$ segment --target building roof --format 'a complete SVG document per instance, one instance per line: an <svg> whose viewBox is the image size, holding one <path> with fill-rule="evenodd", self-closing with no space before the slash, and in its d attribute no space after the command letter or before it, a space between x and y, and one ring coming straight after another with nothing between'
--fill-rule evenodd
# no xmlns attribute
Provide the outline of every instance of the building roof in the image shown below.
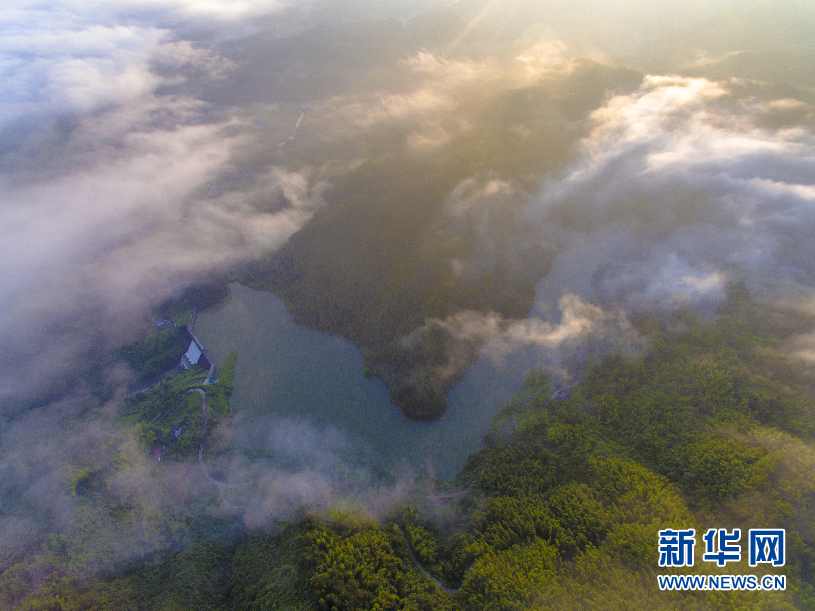
<svg viewBox="0 0 815 611"><path fill-rule="evenodd" d="M187 361L192 365L196 365L200 359L202 352L198 345L197 345L195 341L191 341L190 345L187 351L184 356Z"/></svg>

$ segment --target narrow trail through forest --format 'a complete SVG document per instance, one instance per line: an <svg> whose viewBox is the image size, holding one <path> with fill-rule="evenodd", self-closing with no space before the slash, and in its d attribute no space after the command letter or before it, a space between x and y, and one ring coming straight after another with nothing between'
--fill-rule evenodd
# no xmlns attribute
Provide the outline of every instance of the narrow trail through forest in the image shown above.
<svg viewBox="0 0 815 611"><path fill-rule="evenodd" d="M434 505L449 505L465 496L473 487L484 470L483 470L465 487L461 490L447 493L434 493L427 496ZM449 594L454 594L459 591L461 587L454 589L449 588L445 586L437 579L427 572L415 557L412 551L409 541L400 527L396 526L402 536L410 558L412 562L423 575L431 581L438 587ZM581 372L588 359L588 354L577 370L574 380L571 384L561 386L556 384L554 389L544 404L547 405L557 398L563 392L576 386L579 382ZM509 422L504 429L505 442L507 442L507 429Z"/></svg>
<svg viewBox="0 0 815 611"><path fill-rule="evenodd" d="M425 570L415 557L412 551L409 541L399 525L395 525L403 539L409 556L411 561L424 576L435 584L439 588L449 594L454 594L459 591L461 587L453 589L445 586L437 579Z"/></svg>
<svg viewBox="0 0 815 611"><path fill-rule="evenodd" d="M224 490L238 488L242 485L233 484L231 485L217 480L211 476L204 462L203 457L205 446L206 434L208 422L206 400L206 394L204 390L200 388L194 388L187 391L189 393L195 392L200 394L201 400L202 419L201 440L198 451L198 462L207 480L218 488L222 500L229 508L237 508L238 506L233 504L224 497Z"/></svg>

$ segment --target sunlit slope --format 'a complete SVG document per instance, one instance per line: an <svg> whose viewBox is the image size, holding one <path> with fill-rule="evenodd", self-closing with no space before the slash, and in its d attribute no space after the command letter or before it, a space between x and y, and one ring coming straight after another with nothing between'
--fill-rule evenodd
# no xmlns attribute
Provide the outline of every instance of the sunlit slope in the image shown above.
<svg viewBox="0 0 815 611"><path fill-rule="evenodd" d="M789 2L773 11L771 6L753 2L735 8L726 2L690 7L676 2L655 11L638 2L624 3L606 23L607 9L586 2L571 6L554 3L465 1L441 6L409 21L364 21L308 30L287 39L269 31L223 45L222 51L236 66L230 79L203 88L202 97L222 104L245 104L245 113L270 133L233 159L237 167L260 169L266 163L306 174L323 196L324 208L281 250L249 265L241 277L249 285L279 293L302 325L346 336L365 352L369 372L387 383L393 399L411 419L432 420L444 413L445 396L476 356L484 338L457 341L442 330L413 342L410 334L463 312L493 313L504 322L526 316L532 304L534 281L548 273L561 233L605 222L601 215L591 215L593 194L584 194L556 213L558 229L535 227L523 206L548 184L557 198L557 183L577 168L578 178L591 178L591 168L574 164L581 154L602 163L605 151L592 148L591 132L610 115L599 112L612 98L636 91L644 71L720 79L727 84L721 109L710 103L710 117L737 112L742 102L769 108L754 120L769 131L811 123L811 46L805 34L812 10ZM645 198L620 221L635 227L663 202ZM608 202L598 195L598 205L621 205L640 196L622 191ZM642 137L634 115L626 116L632 131L620 137ZM617 144L608 131L601 145L612 148ZM267 206L286 208L285 196Z"/></svg>
<svg viewBox="0 0 815 611"><path fill-rule="evenodd" d="M254 267L244 278L252 287L269 289L283 296L300 324L348 337L365 351L371 370L390 386L394 400L414 419L431 420L443 414L445 395L467 367L419 389L404 382L418 368L432 368L439 346L423 348L410 356L400 349L399 337L422 325L427 317L442 318L462 310L499 313L506 318L524 318L532 306L534 281L547 273L551 250L531 236L521 220L512 220L542 173L556 172L572 159L574 142L582 135L587 114L604 100L609 87L629 88L639 83L637 74L609 68L583 60L549 83L512 87L491 83L484 92L472 87L472 97L458 100L459 112L440 116L441 126L467 121L457 134L440 133L440 144L420 142L423 126L399 125L405 135L346 175L336 176L325 196L328 206L271 259ZM492 204L461 202L491 189Z"/></svg>
<svg viewBox="0 0 815 611"><path fill-rule="evenodd" d="M815 28L815 8L811 3L794 1L760 3L754 6L743 6L731 11L708 16L668 34L648 41L621 61L648 71L678 73L715 79L756 79L767 85L780 84L798 89L796 97L807 91L811 95L815 86L815 44L812 39Z"/></svg>
<svg viewBox="0 0 815 611"><path fill-rule="evenodd" d="M284 298L300 324L348 337L365 352L369 371L387 383L395 401L411 419L434 420L444 412L446 395L478 353L478 345L468 346L463 363L440 376L434 372L453 348L448 338L407 350L400 339L432 318L442 318L463 310L497 313L508 319L525 317L532 305L534 281L547 273L552 250L532 234L519 212L542 176L556 173L574 160L576 142L587 133L586 117L613 92L630 91L639 84L642 75L586 59L567 59L558 45L535 48L519 58L503 49L497 57L469 56L450 42L455 30L435 31L427 21L406 24L364 22L328 31L310 31L291 41L248 40L236 56L244 62L236 81L238 95L300 100L312 99L296 137L280 149L258 153L274 156L294 167L312 166L327 184L324 208L274 256L250 266L242 278L249 286L270 290Z"/></svg>

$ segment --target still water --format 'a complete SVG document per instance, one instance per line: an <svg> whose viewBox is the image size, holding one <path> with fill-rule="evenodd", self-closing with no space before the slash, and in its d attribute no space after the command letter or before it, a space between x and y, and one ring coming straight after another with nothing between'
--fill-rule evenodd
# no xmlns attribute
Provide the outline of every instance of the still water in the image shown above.
<svg viewBox="0 0 815 611"><path fill-rule="evenodd" d="M464 464L468 455L483 445L483 438L492 416L516 393L531 363L503 363L499 369L488 359L480 359L449 395L447 412L439 421L429 424L408 422L391 402L385 386L377 379L367 379L363 374L363 354L352 344L342 338L298 327L280 299L269 293L255 291L233 283L231 299L218 311L200 313L195 326L196 334L220 366L233 348L239 350L231 406L234 414L280 417L299 420L318 429L330 427L371 450L383 468L392 469L405 463L418 471L430 473L441 480L451 479Z"/></svg>

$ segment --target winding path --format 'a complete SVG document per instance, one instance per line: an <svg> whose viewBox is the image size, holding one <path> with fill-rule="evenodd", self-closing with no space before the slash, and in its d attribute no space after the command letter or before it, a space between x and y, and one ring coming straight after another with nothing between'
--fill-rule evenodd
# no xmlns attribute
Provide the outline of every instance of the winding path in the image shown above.
<svg viewBox="0 0 815 611"><path fill-rule="evenodd" d="M403 539L409 556L411 561L424 576L435 584L439 588L447 593L452 595L459 591L461 587L454 589L449 588L445 586L437 579L427 572L418 561L415 557L410 546L410 544L405 534L397 523L396 526Z"/></svg>
<svg viewBox="0 0 815 611"><path fill-rule="evenodd" d="M194 388L187 391L189 393L198 392L201 397L202 421L201 440L198 451L198 462L207 480L218 488L222 501L228 506L232 508L237 508L238 506L231 503L224 496L224 489L237 488L242 487L239 485L231 485L217 480L211 476L204 462L203 458L208 420L207 413L206 398L206 394L204 390L200 388Z"/></svg>
<svg viewBox="0 0 815 611"><path fill-rule="evenodd" d="M476 477L465 487L457 491L442 493L432 493L428 495L430 502L438 506L448 505L460 499L469 492L477 481L479 476L483 473L485 469L482 469Z"/></svg>
<svg viewBox="0 0 815 611"><path fill-rule="evenodd" d="M485 470L483 468L476 477L465 487L461 490L449 493L435 493L428 495L431 502L436 505L448 505L458 500L468 493L473 487ZM402 537L410 558L413 563L422 574L439 588L447 593L452 595L459 591L461 587L453 589L445 586L437 579L425 570L415 557L413 553L409 542L407 538L399 525L395 524Z"/></svg>

